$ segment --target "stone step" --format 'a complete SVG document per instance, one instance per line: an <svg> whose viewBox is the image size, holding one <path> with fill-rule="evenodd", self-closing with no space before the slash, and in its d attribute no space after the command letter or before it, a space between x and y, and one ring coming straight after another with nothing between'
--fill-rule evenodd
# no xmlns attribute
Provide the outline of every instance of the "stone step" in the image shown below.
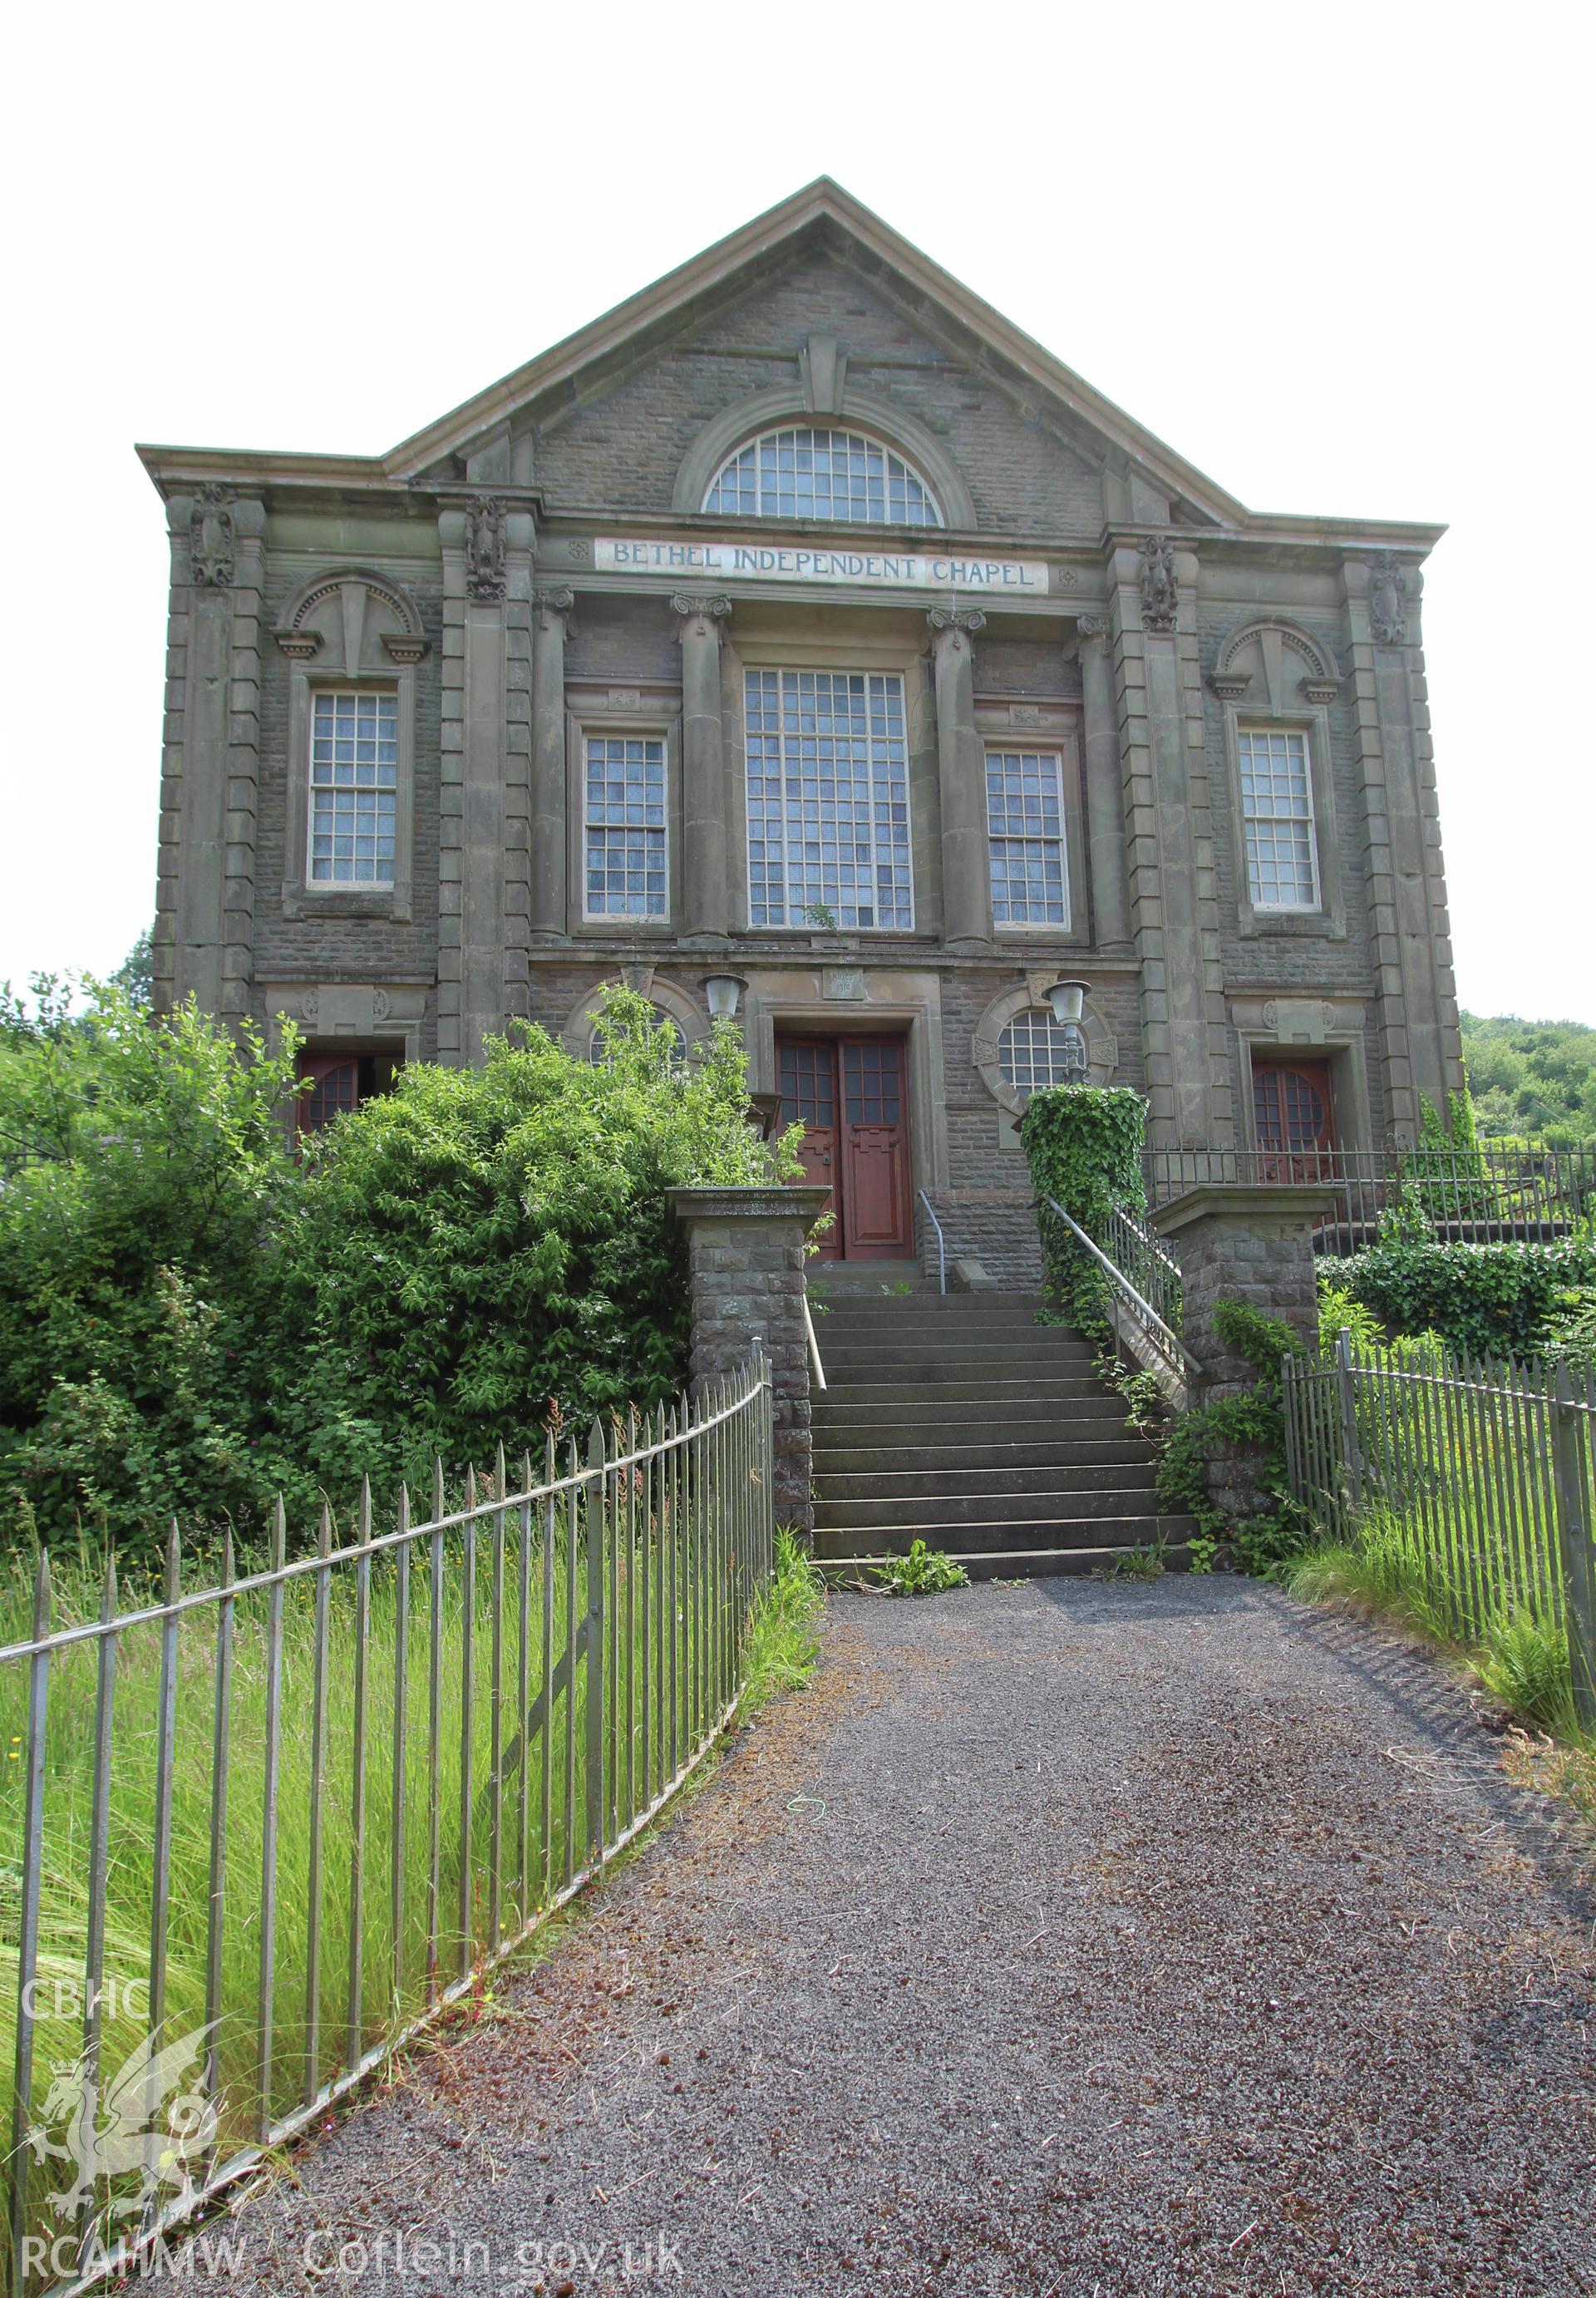
<svg viewBox="0 0 1596 2298"><path fill-rule="evenodd" d="M1121 1398L1101 1393L1043 1398L1028 1405L1021 1397L1010 1411L995 1411L985 1396L961 1404L941 1396L915 1404L883 1405L861 1399L861 1392L853 1388L812 1394L812 1413L817 1428L829 1419L839 1428L859 1429L868 1422L887 1428L900 1426L915 1434L972 1419L989 1429L995 1442L1000 1434L1020 1441L1033 1440L1046 1432L1078 1427L1082 1433L1099 1422L1116 1429L1125 1424L1128 1410Z"/></svg>
<svg viewBox="0 0 1596 2298"><path fill-rule="evenodd" d="M1099 1486L1045 1490L948 1492L942 1479L926 1483L918 1492L882 1499L829 1498L823 1491L815 1510L815 1528L869 1530L888 1525L914 1529L960 1527L983 1523L1028 1525L1032 1534L1052 1536L1052 1527L1080 1519L1157 1513L1151 1473L1143 1481L1133 1471L1121 1470L1124 1482Z"/></svg>
<svg viewBox="0 0 1596 2298"><path fill-rule="evenodd" d="M968 1377L1010 1370L1021 1376L1069 1373L1095 1377L1091 1353L1079 1347L1046 1348L1005 1344L956 1347L931 1339L899 1339L873 1343L851 1342L830 1348L822 1343L819 1352L827 1383L847 1384L856 1375L898 1366L918 1374L964 1373Z"/></svg>
<svg viewBox="0 0 1596 2298"><path fill-rule="evenodd" d="M831 1386L815 1395L816 1405L828 1410L840 1407L870 1410L902 1404L914 1406L969 1405L999 1413L1009 1407L1030 1406L1033 1410L1071 1400L1099 1400L1106 1393L1101 1380L1090 1375L1071 1372L1047 1377L994 1375L961 1376L958 1370L907 1376L884 1364L880 1379L852 1378Z"/></svg>
<svg viewBox="0 0 1596 2298"><path fill-rule="evenodd" d="M871 1300L864 1297L818 1299L811 1287L811 1310L823 1309L824 1316L815 1315L815 1323L845 1322L851 1326L876 1327L933 1320L951 1330L1007 1329L1069 1330L1067 1327L1037 1324L1038 1304L1032 1297L1021 1295L919 1296Z"/></svg>
<svg viewBox="0 0 1596 2298"><path fill-rule="evenodd" d="M1065 1439L1057 1435L1027 1443L985 1440L964 1442L950 1441L946 1431L939 1438L928 1432L922 1441L892 1444L875 1440L841 1444L831 1442L828 1430L813 1454L815 1476L830 1495L841 1488L837 1480L865 1477L906 1478L922 1484L930 1476L993 1476L995 1490L1005 1488L1001 1480L1012 1475L1052 1472L1063 1485L1079 1473L1117 1464L1144 1464L1153 1457L1145 1441L1125 1432Z"/></svg>
<svg viewBox="0 0 1596 2298"><path fill-rule="evenodd" d="M1019 1580L1110 1572L1127 1552L1123 1548L1089 1548L1075 1550L1002 1550L980 1552L959 1551L953 1556L972 1581ZM814 1558L821 1573L840 1584L876 1584L870 1577L872 1567L887 1560L881 1553L872 1556L841 1558ZM1188 1566L1188 1551L1183 1541L1170 1542L1162 1558L1166 1570L1183 1571Z"/></svg>
<svg viewBox="0 0 1596 2298"><path fill-rule="evenodd" d="M929 1548L949 1553L960 1561L980 1555L1115 1553L1156 1546L1161 1541L1182 1546L1197 1533L1196 1522L1188 1517L1127 1512L1121 1515L1027 1525L1005 1520L963 1524L955 1527L910 1525L870 1529L848 1527L817 1528L813 1539L816 1562L831 1563L856 1558L906 1554L915 1537L924 1538Z"/></svg>

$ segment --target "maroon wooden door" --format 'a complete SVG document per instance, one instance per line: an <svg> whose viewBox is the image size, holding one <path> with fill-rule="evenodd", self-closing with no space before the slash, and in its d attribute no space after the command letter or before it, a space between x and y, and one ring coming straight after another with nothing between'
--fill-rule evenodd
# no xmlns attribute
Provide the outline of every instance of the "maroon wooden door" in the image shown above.
<svg viewBox="0 0 1596 2298"><path fill-rule="evenodd" d="M910 1257L913 1247L903 1040L849 1038L840 1040L841 1099L841 1205L845 1257Z"/></svg>
<svg viewBox="0 0 1596 2298"><path fill-rule="evenodd" d="M1334 1106L1329 1063L1322 1061L1285 1062L1254 1062L1253 1071L1254 1131L1266 1179L1275 1181L1311 1181L1331 1177L1335 1143Z"/></svg>
<svg viewBox="0 0 1596 2298"><path fill-rule="evenodd" d="M835 1044L830 1041L783 1039L777 1043L779 1087L781 1098L781 1122L784 1128L798 1120L806 1128L798 1152L806 1181L831 1189L831 1207L834 1219L817 1238L818 1259L839 1260L843 1251L842 1222L838 1219L839 1140L837 1120L837 1070Z"/></svg>

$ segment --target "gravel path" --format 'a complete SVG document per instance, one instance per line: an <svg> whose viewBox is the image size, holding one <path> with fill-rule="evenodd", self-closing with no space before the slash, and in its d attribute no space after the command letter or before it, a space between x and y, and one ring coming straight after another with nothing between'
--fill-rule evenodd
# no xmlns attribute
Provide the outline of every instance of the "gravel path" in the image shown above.
<svg viewBox="0 0 1596 2298"><path fill-rule="evenodd" d="M199 2287L577 2294L657 2286L694 2298L1136 2297L1294 2298L1308 2292L1488 2298L1596 2292L1596 1906L1578 1833L1503 1777L1499 1744L1433 1664L1251 1583L992 1585L921 1603L836 1598L815 1690L781 1703L540 1969L508 1985L485 2021L427 2054L240 2210L245 2273Z"/></svg>

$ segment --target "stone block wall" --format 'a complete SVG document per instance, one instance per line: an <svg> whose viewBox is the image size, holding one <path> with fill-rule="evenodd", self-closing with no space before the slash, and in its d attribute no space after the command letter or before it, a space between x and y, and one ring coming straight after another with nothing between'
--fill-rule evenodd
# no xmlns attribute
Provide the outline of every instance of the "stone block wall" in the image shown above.
<svg viewBox="0 0 1596 2298"><path fill-rule="evenodd" d="M741 1368L757 1336L765 1347L773 1385L773 1504L776 1521L806 1533L812 1526L809 1364L804 1316L806 1236L825 1204L823 1189L675 1188L667 1193L674 1214L687 1230L691 1317L691 1379L695 1388Z"/></svg>

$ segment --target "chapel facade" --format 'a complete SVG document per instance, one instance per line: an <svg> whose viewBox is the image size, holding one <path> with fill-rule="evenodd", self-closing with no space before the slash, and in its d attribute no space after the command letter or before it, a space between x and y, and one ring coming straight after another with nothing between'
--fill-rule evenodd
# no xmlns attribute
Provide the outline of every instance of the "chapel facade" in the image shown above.
<svg viewBox="0 0 1596 2298"><path fill-rule="evenodd" d="M968 1254L1010 1285L1035 1277L1036 1228L1016 1122L1032 1090L1079 1072L1145 1093L1155 1145L1196 1148L1378 1147L1415 1138L1423 1099L1443 1112L1462 1076L1419 624L1422 565L1439 527L1251 513L830 182L819 181L383 457L141 449L169 515L171 583L155 957L156 998L302 1035L310 1126L385 1087L405 1060L475 1061L486 1035L530 1019L590 1058L602 986L622 978L647 995L688 1061L715 1010L736 1012L757 1090L806 1123L806 1166L835 1191L827 1254L889 1261ZM1050 990L1083 984L1079 1023Z"/></svg>

